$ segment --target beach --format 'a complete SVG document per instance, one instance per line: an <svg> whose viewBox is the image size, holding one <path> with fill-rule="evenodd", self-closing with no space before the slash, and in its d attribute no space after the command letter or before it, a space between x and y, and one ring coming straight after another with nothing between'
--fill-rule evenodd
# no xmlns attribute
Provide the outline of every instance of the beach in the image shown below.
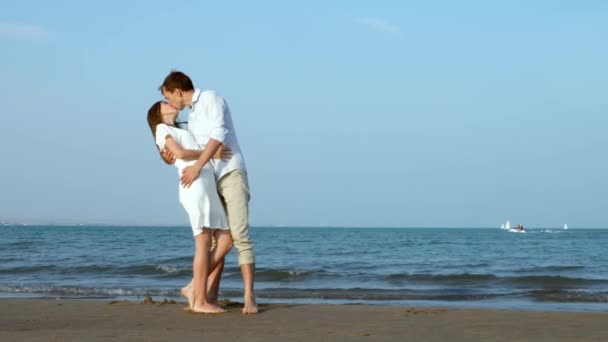
<svg viewBox="0 0 608 342"><path fill-rule="evenodd" d="M239 303L228 304L228 313L217 315L200 315L183 312L184 302L160 302L146 303L136 301L26 299L1 299L0 304L0 341L167 341L171 340L184 341L198 339L224 341L331 341L392 341L396 340L427 341L608 341L607 313L527 311L507 310L358 305L280 304L260 305L261 313L254 316L241 316Z"/></svg>
<svg viewBox="0 0 608 342"><path fill-rule="evenodd" d="M182 310L185 304L178 290L192 278L192 244L189 227L107 227L3 226L0 246L0 341L256 341L608 341L608 256L604 251L608 238L607 230L532 230L527 234L512 234L496 229L461 229L257 228L252 231L258 254L256 266L256 294L262 312L255 316L242 316L239 303L227 303L228 313L216 316L188 314ZM221 285L221 299L237 301L242 297L242 277L234 254L227 258ZM144 303L145 296L151 296L156 302ZM542 259L537 256L540 245L543 249Z"/></svg>

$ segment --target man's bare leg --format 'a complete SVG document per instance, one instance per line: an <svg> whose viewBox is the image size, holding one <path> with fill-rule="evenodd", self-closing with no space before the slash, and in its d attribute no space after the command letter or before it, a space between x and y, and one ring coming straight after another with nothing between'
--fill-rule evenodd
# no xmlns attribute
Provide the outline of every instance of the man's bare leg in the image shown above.
<svg viewBox="0 0 608 342"><path fill-rule="evenodd" d="M258 309L255 297L254 290L254 284L255 264L251 263L252 264L245 264L241 265L241 270L245 289L244 296L244 307L242 313L246 315L254 314L258 314Z"/></svg>

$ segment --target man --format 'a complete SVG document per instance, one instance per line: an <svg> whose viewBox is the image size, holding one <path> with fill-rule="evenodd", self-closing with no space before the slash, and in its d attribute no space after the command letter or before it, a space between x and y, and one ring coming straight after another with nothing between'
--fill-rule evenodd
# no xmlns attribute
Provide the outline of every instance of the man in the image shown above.
<svg viewBox="0 0 608 342"><path fill-rule="evenodd" d="M196 163L184 169L181 178L181 184L188 188L199 175L202 168L213 156L222 144L232 151L233 155L227 160L221 160L213 163L218 181L217 186L218 192L225 207L232 237L237 251L244 284L244 303L243 314L256 314L258 310L254 293L255 254L249 234L248 213L248 204L250 197L246 170L244 160L241 153L228 106L225 100L214 91L203 91L195 89L190 78L182 72L172 71L165 79L160 89L163 95L170 105L182 111L187 105L190 109L188 119L188 129L195 137L199 145L204 147L203 151ZM208 298L217 300L220 280L224 265L224 260L209 276ZM163 159L169 163L175 160L169 151L162 151ZM189 291L190 284L185 290Z"/></svg>

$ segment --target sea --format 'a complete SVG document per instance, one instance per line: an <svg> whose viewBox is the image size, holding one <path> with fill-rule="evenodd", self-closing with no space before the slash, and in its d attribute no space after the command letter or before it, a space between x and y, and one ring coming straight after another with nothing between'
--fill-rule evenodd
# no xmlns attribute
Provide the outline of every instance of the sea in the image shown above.
<svg viewBox="0 0 608 342"><path fill-rule="evenodd" d="M429 306L564 311L608 311L608 229L528 229L524 235L499 229L451 228L359 228L251 227L256 255L256 292L259 303L367 304L372 305ZM6 225L0 226L0 298L17 298L140 300L149 295L156 300L179 299L179 289L191 280L194 244L189 227ZM242 280L234 249L227 257L221 285L221 298L239 301L242 297Z"/></svg>

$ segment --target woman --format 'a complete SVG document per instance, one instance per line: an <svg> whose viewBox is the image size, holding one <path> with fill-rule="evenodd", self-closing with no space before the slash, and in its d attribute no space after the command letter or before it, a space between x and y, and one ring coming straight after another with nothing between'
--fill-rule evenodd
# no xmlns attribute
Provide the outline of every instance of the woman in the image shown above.
<svg viewBox="0 0 608 342"><path fill-rule="evenodd" d="M225 312L215 303L209 302L207 296L207 279L210 272L229 251L232 247L232 240L224 209L216 189L216 182L213 167L208 163L201 171L199 178L195 180L189 188L179 187L179 199L189 217L196 245L193 263L193 282L182 290L182 294L189 300L189 311L197 313L218 313ZM177 168L180 175L185 167L193 164L200 155L201 151L194 137L189 131L176 127L177 110L165 102L159 101L152 105L148 112L147 120L158 147L161 151L166 148L174 154L177 159L174 164ZM216 247L210 252L212 237L216 239Z"/></svg>

